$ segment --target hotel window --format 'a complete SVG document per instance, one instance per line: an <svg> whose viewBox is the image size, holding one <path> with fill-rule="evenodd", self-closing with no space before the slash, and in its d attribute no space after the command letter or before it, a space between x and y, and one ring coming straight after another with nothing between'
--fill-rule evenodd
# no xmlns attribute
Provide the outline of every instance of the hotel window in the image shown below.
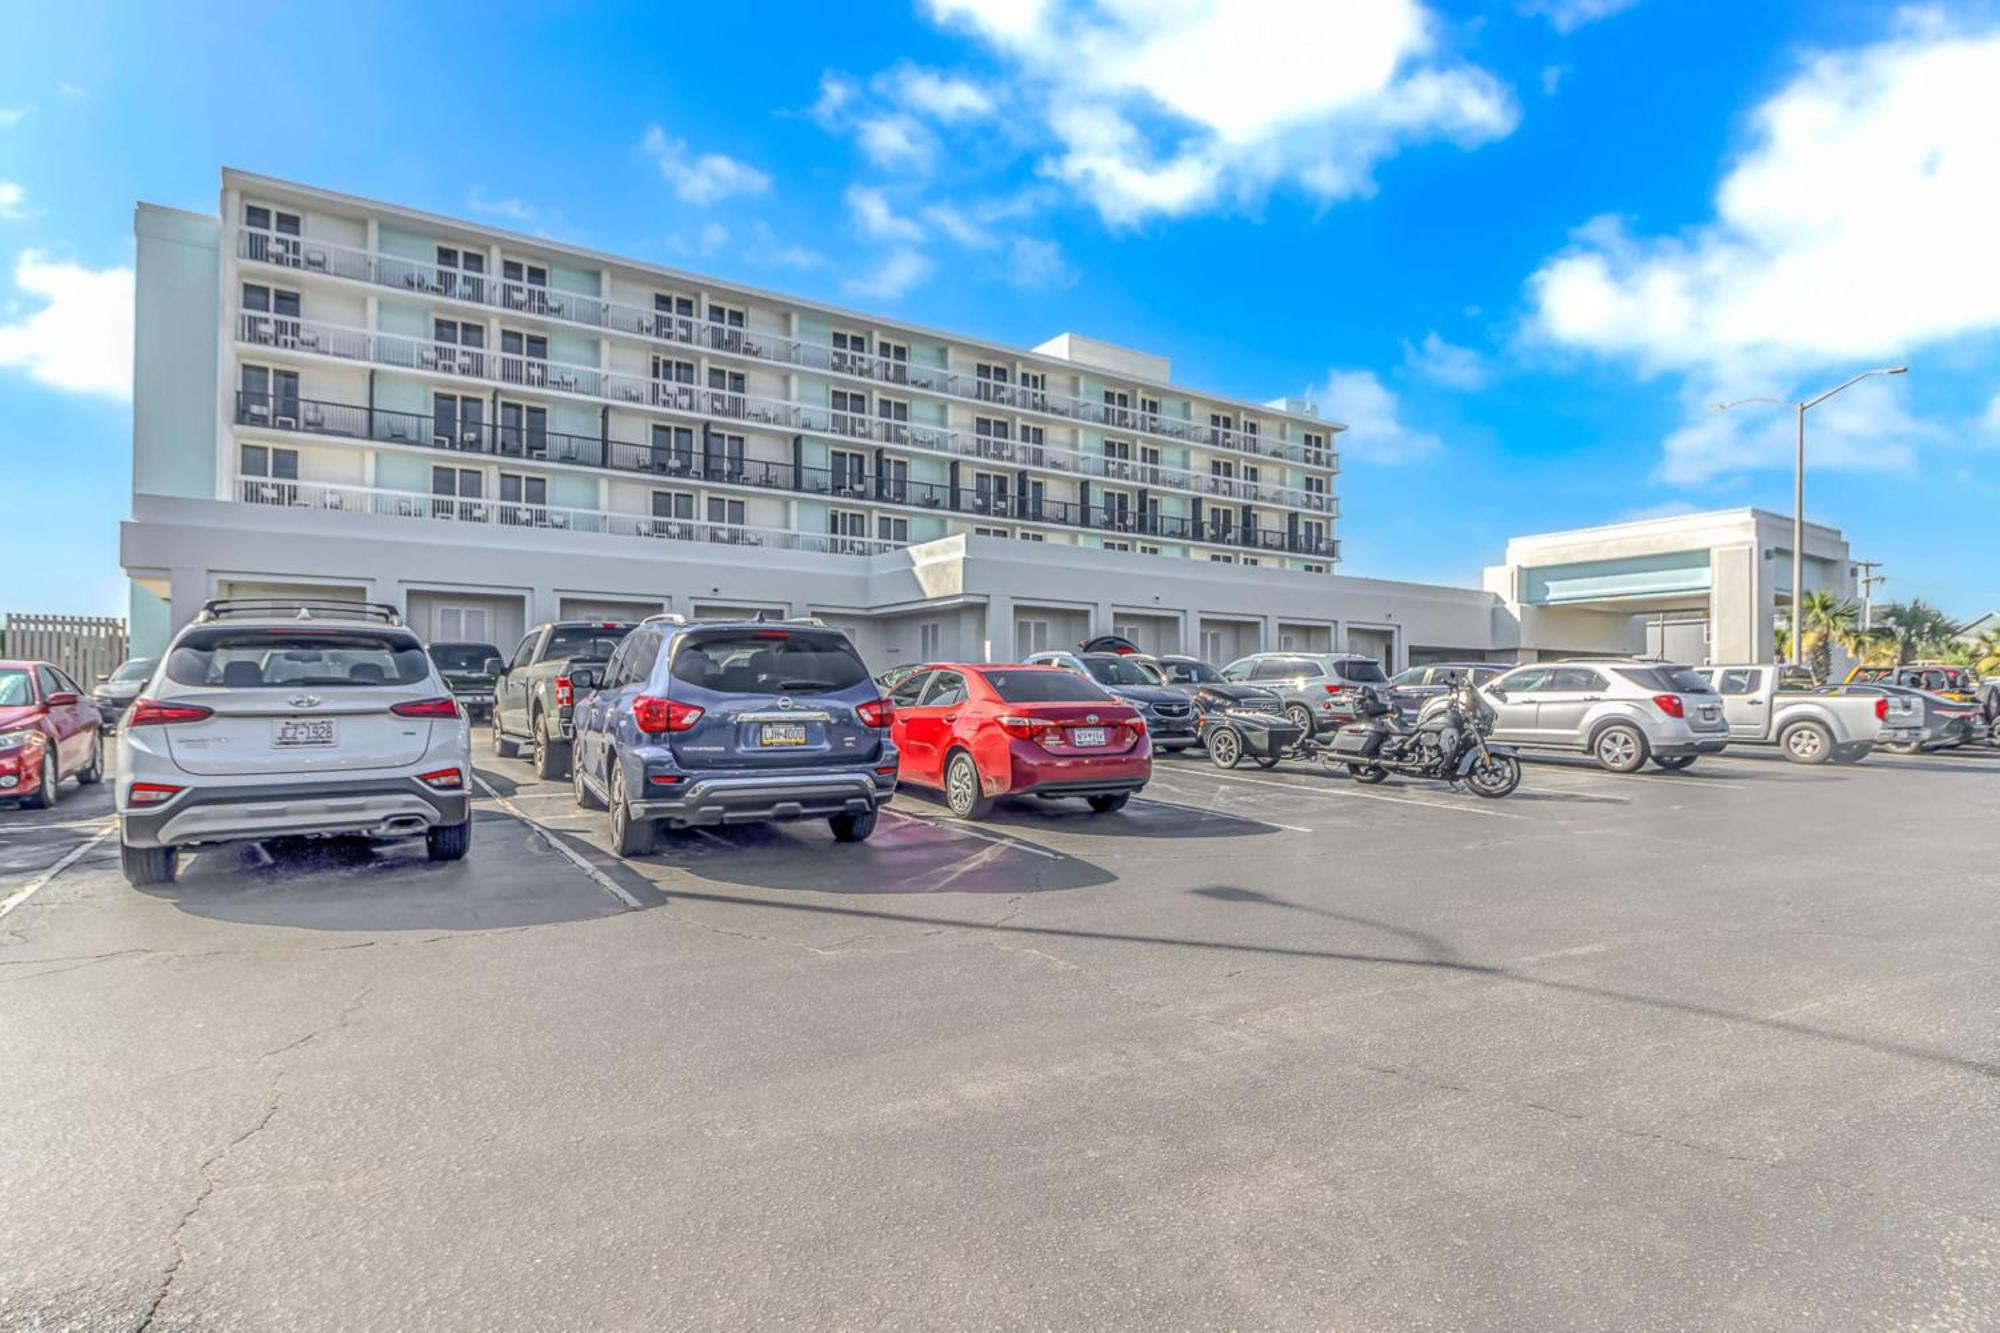
<svg viewBox="0 0 2000 1333"><path fill-rule="evenodd" d="M1328 461L1326 450L1326 438L1322 433L1312 432L1305 432L1302 436L1304 461L1310 465L1319 466L1326 466Z"/></svg>
<svg viewBox="0 0 2000 1333"><path fill-rule="evenodd" d="M297 450L259 445L245 444L240 447L239 469L242 476L279 481L299 481L299 456Z"/></svg>
<svg viewBox="0 0 2000 1333"><path fill-rule="evenodd" d="M510 308L539 314L548 312L551 305L548 289L548 271L545 266L521 260L502 259L503 301Z"/></svg>
<svg viewBox="0 0 2000 1333"><path fill-rule="evenodd" d="M485 326L476 322L444 319L433 319L433 347L429 356L436 364L432 368L472 375L483 375L485 371L482 350L485 345Z"/></svg>
<svg viewBox="0 0 2000 1333"><path fill-rule="evenodd" d="M877 485L879 498L898 503L908 503L908 462L902 459L885 458L878 465Z"/></svg>
<svg viewBox="0 0 2000 1333"><path fill-rule="evenodd" d="M1140 423L1141 428L1158 432L1160 428L1160 403L1158 399L1142 396L1139 400L1139 410L1142 419Z"/></svg>
<svg viewBox="0 0 2000 1333"><path fill-rule="evenodd" d="M696 367L693 362L655 356L650 359L651 377L651 401L653 405L691 411L695 409L695 395Z"/></svg>
<svg viewBox="0 0 2000 1333"><path fill-rule="evenodd" d="M1010 530L1006 528L1000 528L980 526L975 526L972 530L973 534L985 537L993 537L1006 538L1011 536Z"/></svg>
<svg viewBox="0 0 2000 1333"><path fill-rule="evenodd" d="M1138 553L1152 555L1158 555L1162 554L1162 548L1156 545L1141 544L1137 547Z"/></svg>
<svg viewBox="0 0 2000 1333"><path fill-rule="evenodd" d="M1237 443L1235 435L1235 422L1233 416L1226 414L1210 414L1211 442L1226 447L1234 447Z"/></svg>
<svg viewBox="0 0 2000 1333"><path fill-rule="evenodd" d="M1241 478L1252 491L1251 498L1255 498L1254 489L1260 481L1261 477L1260 469L1256 464L1245 463L1241 469Z"/></svg>
<svg viewBox="0 0 2000 1333"><path fill-rule="evenodd" d="M1327 566L1319 563L1305 562L1301 567L1303 572L1315 574L1325 574L1327 571Z"/></svg>
<svg viewBox="0 0 2000 1333"><path fill-rule="evenodd" d="M907 344L884 341L877 341L877 355L881 362L880 370L883 378L890 383L905 384L909 382L909 358L910 350Z"/></svg>
<svg viewBox="0 0 2000 1333"><path fill-rule="evenodd" d="M866 490L866 457L862 453L843 450L832 450L829 455L831 490L838 495L863 495Z"/></svg>
<svg viewBox="0 0 2000 1333"><path fill-rule="evenodd" d="M877 516L877 536L879 540L908 545L909 538L908 520L900 517Z"/></svg>
<svg viewBox="0 0 2000 1333"><path fill-rule="evenodd" d="M1156 533L1161 530L1161 503L1159 497L1149 495L1137 509L1137 523L1139 531Z"/></svg>
<svg viewBox="0 0 2000 1333"><path fill-rule="evenodd" d="M1103 455L1106 461L1105 468L1105 475L1122 479L1130 479L1135 475L1131 463L1133 452L1132 444L1128 441L1105 439L1102 444Z"/></svg>
<svg viewBox="0 0 2000 1333"><path fill-rule="evenodd" d="M656 521L653 525L654 535L687 535L687 529L679 525L692 524L696 511L696 497L693 493L677 491L652 491L651 496L651 514Z"/></svg>
<svg viewBox="0 0 2000 1333"><path fill-rule="evenodd" d="M1104 525L1112 530L1129 531L1133 528L1132 496L1127 492L1106 490L1103 495L1103 511Z"/></svg>
<svg viewBox="0 0 2000 1333"><path fill-rule="evenodd" d="M711 345L720 349L730 351L741 351L747 319L746 313L743 309L711 304L708 311Z"/></svg>
<svg viewBox="0 0 2000 1333"><path fill-rule="evenodd" d="M977 363L975 367L976 396L983 401L1012 402L1009 386L1011 374L1007 367L985 363Z"/></svg>
<svg viewBox="0 0 2000 1333"><path fill-rule="evenodd" d="M1300 534L1302 543L1307 551L1318 554L1326 540L1326 526L1322 523L1311 519L1301 523Z"/></svg>
<svg viewBox="0 0 2000 1333"><path fill-rule="evenodd" d="M1259 557L1245 556L1239 561L1242 565L1250 567L1257 567L1261 565L1261 561Z"/></svg>
<svg viewBox="0 0 2000 1333"><path fill-rule="evenodd" d="M745 502L741 500L727 499L720 497L709 497L707 501L707 517L709 522L739 526L744 525L746 520Z"/></svg>
<svg viewBox="0 0 2000 1333"><path fill-rule="evenodd" d="M927 621L919 624L919 658L925 661L935 660L941 654L942 625L938 622Z"/></svg>
<svg viewBox="0 0 2000 1333"><path fill-rule="evenodd" d="M1241 426L1243 448L1254 450L1259 447L1260 424L1256 421L1245 419Z"/></svg>
<svg viewBox="0 0 2000 1333"><path fill-rule="evenodd" d="M1005 474L980 472L974 476L974 508L976 512L998 514L1011 512L1012 504L1011 478Z"/></svg>
<svg viewBox="0 0 2000 1333"><path fill-rule="evenodd" d="M1047 377L1045 372L1023 370L1019 377L1024 405L1033 408L1042 409L1046 408L1046 397Z"/></svg>
<svg viewBox="0 0 2000 1333"><path fill-rule="evenodd" d="M544 288L548 287L548 271L545 266L520 260L507 259L503 261L503 277L506 282Z"/></svg>
<svg viewBox="0 0 2000 1333"><path fill-rule="evenodd" d="M433 397L433 444L442 448L481 450L484 441L483 420L485 400L476 396L436 393Z"/></svg>
<svg viewBox="0 0 2000 1333"><path fill-rule="evenodd" d="M1103 390L1102 396L1105 407L1104 418L1108 424L1128 428L1132 425L1131 402L1131 395L1125 391Z"/></svg>
<svg viewBox="0 0 2000 1333"><path fill-rule="evenodd" d="M1022 424L1020 428L1020 437L1021 447L1018 456L1021 462L1038 465L1044 462L1044 451L1045 431L1041 426Z"/></svg>
<svg viewBox="0 0 2000 1333"><path fill-rule="evenodd" d="M741 483L745 477L746 441L744 436L710 431L705 438L704 470L709 478Z"/></svg>
<svg viewBox="0 0 2000 1333"><path fill-rule="evenodd" d="M1210 540L1219 541L1227 541L1231 539L1234 526L1234 514L1232 510L1218 506L1209 508L1206 520Z"/></svg>
<svg viewBox="0 0 2000 1333"><path fill-rule="evenodd" d="M1328 481L1325 477L1313 474L1307 474L1303 481L1303 490L1312 501L1323 503L1328 492Z"/></svg>
<svg viewBox="0 0 2000 1333"><path fill-rule="evenodd" d="M299 293L255 284L245 284L242 289L241 305L246 314L245 326L250 340L259 344L293 347L298 345L299 326L297 322L301 312L301 299Z"/></svg>
<svg viewBox="0 0 2000 1333"><path fill-rule="evenodd" d="M694 433L691 427L673 426L654 424L651 429L652 465L655 470L687 474L693 470L694 458Z"/></svg>
<svg viewBox="0 0 2000 1333"><path fill-rule="evenodd" d="M1022 529L1016 535L1019 540L1031 542L1045 542L1045 534L1034 530Z"/></svg>
<svg viewBox="0 0 2000 1333"><path fill-rule="evenodd" d="M546 457L548 452L547 411L545 407L513 402L501 402L498 407L501 452L528 457Z"/></svg>
<svg viewBox="0 0 2000 1333"><path fill-rule="evenodd" d="M910 406L908 401L877 397L877 415L884 424L878 437L893 443L907 443L909 439L908 423Z"/></svg>
<svg viewBox="0 0 2000 1333"><path fill-rule="evenodd" d="M654 297L654 313L650 331L653 336L683 342L693 342L697 305L693 298L671 293L656 293Z"/></svg>
<svg viewBox="0 0 2000 1333"><path fill-rule="evenodd" d="M240 370L239 421L288 429L298 429L300 420L300 381L297 372L245 364Z"/></svg>
<svg viewBox="0 0 2000 1333"><path fill-rule="evenodd" d="M548 504L548 483L546 477L502 472L499 477L499 499L505 504L544 507ZM515 521L521 521L517 514Z"/></svg>
<svg viewBox="0 0 2000 1333"><path fill-rule="evenodd" d="M708 371L709 411L715 414L741 418L745 413L744 395L746 382L743 373L712 366Z"/></svg>
<svg viewBox="0 0 2000 1333"><path fill-rule="evenodd" d="M829 403L832 414L832 427L837 433L868 435L872 429L868 418L869 406L868 394L861 392L852 392L835 389L830 392Z"/></svg>
<svg viewBox="0 0 2000 1333"><path fill-rule="evenodd" d="M1021 516L1037 519L1042 519L1046 484L1043 480L1029 477L1022 492Z"/></svg>
<svg viewBox="0 0 2000 1333"><path fill-rule="evenodd" d="M975 418L975 449L981 456L997 458L1012 458L1010 443L1011 425L1006 420L983 417Z"/></svg>
<svg viewBox="0 0 2000 1333"><path fill-rule="evenodd" d="M830 341L832 346L831 369L838 373L857 374L867 374L870 368L869 343L867 334L842 330L833 330Z"/></svg>
<svg viewBox="0 0 2000 1333"><path fill-rule="evenodd" d="M486 257L481 251L439 245L436 249L437 286L441 294L476 301L484 300L484 278Z"/></svg>
<svg viewBox="0 0 2000 1333"><path fill-rule="evenodd" d="M249 257L254 260L298 266L301 262L302 218L297 214L259 205L248 205L244 212L244 225L258 232L249 238Z"/></svg>
<svg viewBox="0 0 2000 1333"><path fill-rule="evenodd" d="M1109 551L1131 552L1133 546L1130 542L1119 540L1105 540L1102 544L1102 549Z"/></svg>
<svg viewBox="0 0 2000 1333"><path fill-rule="evenodd" d="M1236 466L1233 460L1225 460L1219 459L1210 461L1210 471L1212 479L1223 480L1233 480L1236 475ZM1219 488L1225 493L1230 493L1230 487Z"/></svg>
<svg viewBox="0 0 2000 1333"><path fill-rule="evenodd" d="M1235 556L1223 553L1211 553L1208 558L1211 563L1233 564L1237 563Z"/></svg>
<svg viewBox="0 0 2000 1333"><path fill-rule="evenodd" d="M832 549L839 551L859 551L868 533L867 515L859 511L841 510L829 511L829 532L834 539Z"/></svg>
<svg viewBox="0 0 2000 1333"><path fill-rule="evenodd" d="M483 495L483 474L477 469L436 466L432 468L432 516L443 518L458 517L473 521L484 519L483 506L466 502L480 500Z"/></svg>
<svg viewBox="0 0 2000 1333"><path fill-rule="evenodd" d="M549 346L546 336L504 329L501 334L502 366L502 379L544 388L548 381L548 364Z"/></svg>
<svg viewBox="0 0 2000 1333"><path fill-rule="evenodd" d="M1140 479L1150 484L1159 484L1162 455L1159 447L1142 443L1138 447L1138 458L1140 465Z"/></svg>

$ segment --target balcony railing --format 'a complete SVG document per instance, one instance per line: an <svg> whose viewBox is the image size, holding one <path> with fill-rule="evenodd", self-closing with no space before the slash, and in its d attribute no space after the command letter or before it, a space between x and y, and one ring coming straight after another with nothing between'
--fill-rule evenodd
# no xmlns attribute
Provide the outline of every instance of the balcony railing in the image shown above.
<svg viewBox="0 0 2000 1333"><path fill-rule="evenodd" d="M1223 498L1331 514L1333 504L1327 495L1246 480L1079 452L942 426L914 423L739 392L549 360L492 349L253 312L238 315L238 340L251 346L311 354L548 392L557 392L699 418L738 422L746 429L809 433L837 440L855 440L987 460Z"/></svg>
<svg viewBox="0 0 2000 1333"><path fill-rule="evenodd" d="M1331 447L1309 449L1303 441L1202 424L1190 420L1013 383L999 383L943 368L716 322L613 302L590 296L338 245L247 228L238 231L239 258L527 314L785 366L845 375L958 400L1040 414L1132 434L1271 457L1336 471L1339 457Z"/></svg>
<svg viewBox="0 0 2000 1333"><path fill-rule="evenodd" d="M825 500L885 503L975 517L1087 527L1118 533L1333 557L1337 546L1329 539L1311 539L1278 529L1244 528L1233 513L1228 525L1123 506L1090 505L1048 497L1032 488L918 481L877 466L818 468L746 457L707 435L688 444L649 444L555 431L535 423L468 418L459 411L428 415L279 395L239 392L235 398L238 425L433 448L442 452L575 465L643 476L662 482L700 482L765 489Z"/></svg>
<svg viewBox="0 0 2000 1333"><path fill-rule="evenodd" d="M346 512L429 521L582 532L847 555L869 555L895 549L900 543L854 536L799 532L681 518L522 503L475 497L435 495L351 486L245 477L236 482L236 499L242 503L283 508Z"/></svg>

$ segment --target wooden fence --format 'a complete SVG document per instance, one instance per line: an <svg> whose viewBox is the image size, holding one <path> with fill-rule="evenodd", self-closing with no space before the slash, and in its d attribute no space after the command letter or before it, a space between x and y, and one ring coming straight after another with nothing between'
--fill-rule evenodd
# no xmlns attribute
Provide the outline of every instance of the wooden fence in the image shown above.
<svg viewBox="0 0 2000 1333"><path fill-rule="evenodd" d="M88 691L100 676L107 675L127 658L127 623L121 618L8 613L0 655L10 659L46 661L60 667Z"/></svg>

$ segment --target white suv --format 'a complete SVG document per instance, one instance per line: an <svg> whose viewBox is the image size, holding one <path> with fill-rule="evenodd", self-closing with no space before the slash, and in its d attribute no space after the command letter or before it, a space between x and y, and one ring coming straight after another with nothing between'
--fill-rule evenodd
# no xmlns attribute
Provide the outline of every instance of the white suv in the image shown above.
<svg viewBox="0 0 2000 1333"><path fill-rule="evenodd" d="M1478 687L1496 714L1491 739L1512 745L1583 751L1609 771L1630 773L1650 761L1669 770L1689 767L1700 755L1720 753L1728 744L1729 729L1720 698L1703 678L1685 666L1628 659L1579 660L1522 666Z"/></svg>
<svg viewBox="0 0 2000 1333"><path fill-rule="evenodd" d="M356 835L384 839L423 836L432 860L458 860L470 849L469 726L420 641L391 606L291 599L217 599L179 633L118 731L117 799L123 871L134 886L170 882L180 848L293 836Z"/></svg>

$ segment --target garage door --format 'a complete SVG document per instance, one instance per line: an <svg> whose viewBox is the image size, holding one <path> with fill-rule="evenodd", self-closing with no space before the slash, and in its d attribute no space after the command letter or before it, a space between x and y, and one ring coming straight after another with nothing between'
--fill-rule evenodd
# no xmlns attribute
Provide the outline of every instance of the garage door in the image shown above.
<svg viewBox="0 0 2000 1333"><path fill-rule="evenodd" d="M1375 659L1388 672L1392 674L1398 669L1394 660L1394 630L1350 627L1347 633L1347 651L1365 655Z"/></svg>
<svg viewBox="0 0 2000 1333"><path fill-rule="evenodd" d="M568 620L636 621L663 611L663 605L659 601L617 600L577 597L562 597L559 603L559 619Z"/></svg>

